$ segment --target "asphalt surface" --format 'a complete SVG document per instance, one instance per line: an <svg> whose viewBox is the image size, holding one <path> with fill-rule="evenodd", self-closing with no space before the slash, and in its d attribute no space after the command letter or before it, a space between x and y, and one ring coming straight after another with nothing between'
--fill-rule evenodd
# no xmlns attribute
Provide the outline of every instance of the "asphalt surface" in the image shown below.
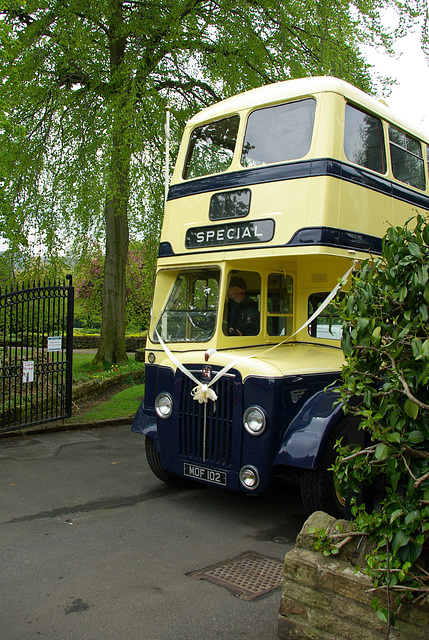
<svg viewBox="0 0 429 640"><path fill-rule="evenodd" d="M130 432L129 425L89 430L56 432L0 440L0 538L2 547L0 563L0 640L136 639L149 640L276 640L280 590L246 602L224 587L188 576L191 572L234 557L248 550L282 561L305 520L298 489L290 486L280 486L261 499L200 485L180 490L168 487L152 475L145 462L143 437Z"/></svg>

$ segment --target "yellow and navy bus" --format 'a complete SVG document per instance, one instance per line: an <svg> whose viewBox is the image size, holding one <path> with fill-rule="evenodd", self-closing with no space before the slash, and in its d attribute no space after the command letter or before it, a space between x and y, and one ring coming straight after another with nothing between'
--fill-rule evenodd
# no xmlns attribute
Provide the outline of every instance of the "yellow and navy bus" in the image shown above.
<svg viewBox="0 0 429 640"><path fill-rule="evenodd" d="M429 210L428 139L393 114L387 106L345 82L328 76L279 82L237 95L198 112L186 125L170 185L160 243L150 329L147 336L145 398L134 419L133 430L146 436L146 457L153 472L168 484L190 479L220 487L257 494L266 491L275 476L299 481L305 508L310 512L319 508L342 517L345 503L337 491L330 467L335 456L334 442L349 435L354 428L336 400L342 365L341 332L327 305L339 281L355 262L380 253L383 235L389 225L402 225L409 217Z"/></svg>

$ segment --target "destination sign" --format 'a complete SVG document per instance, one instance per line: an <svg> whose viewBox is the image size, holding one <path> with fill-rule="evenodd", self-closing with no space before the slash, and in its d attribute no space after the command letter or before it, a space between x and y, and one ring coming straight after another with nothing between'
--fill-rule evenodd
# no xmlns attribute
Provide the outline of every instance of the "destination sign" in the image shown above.
<svg viewBox="0 0 429 640"><path fill-rule="evenodd" d="M185 240L186 248L191 249L206 247L267 242L273 238L275 225L272 219L265 220L234 222L217 225L205 226L192 228L187 231Z"/></svg>

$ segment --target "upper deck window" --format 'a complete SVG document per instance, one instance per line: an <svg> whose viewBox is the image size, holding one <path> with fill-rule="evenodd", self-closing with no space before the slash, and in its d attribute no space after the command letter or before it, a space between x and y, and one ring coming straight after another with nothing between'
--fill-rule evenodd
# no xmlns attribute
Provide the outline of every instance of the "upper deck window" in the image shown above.
<svg viewBox="0 0 429 640"><path fill-rule="evenodd" d="M389 136L392 170L394 177L403 182L420 189L425 190L425 181L424 164L421 145L419 141L413 138L404 132L389 125Z"/></svg>
<svg viewBox="0 0 429 640"><path fill-rule="evenodd" d="M345 114L344 145L344 149L347 159L354 163L382 174L386 173L386 157L384 143L382 122L379 118L364 112L347 103Z"/></svg>
<svg viewBox="0 0 429 640"><path fill-rule="evenodd" d="M249 115L241 158L241 166L250 167L302 158L309 152L312 136L316 103L315 99L311 98L256 110Z"/></svg>
<svg viewBox="0 0 429 640"><path fill-rule="evenodd" d="M227 118L199 126L192 131L183 174L184 179L190 179L206 175L223 172L230 166L234 152L236 141L239 122L239 116L232 116Z"/></svg>

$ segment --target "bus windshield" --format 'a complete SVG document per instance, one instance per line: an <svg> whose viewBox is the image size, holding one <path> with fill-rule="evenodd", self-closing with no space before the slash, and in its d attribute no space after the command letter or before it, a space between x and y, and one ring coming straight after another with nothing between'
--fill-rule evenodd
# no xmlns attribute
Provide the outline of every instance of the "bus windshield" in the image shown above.
<svg viewBox="0 0 429 640"><path fill-rule="evenodd" d="M179 273L172 288L165 307L156 326L156 331L153 337L154 341L158 342L158 334L166 342L180 342L184 341L205 342L213 336L216 324L217 311L219 304L219 289L220 271L216 269L199 269L197 270L184 270Z"/></svg>

